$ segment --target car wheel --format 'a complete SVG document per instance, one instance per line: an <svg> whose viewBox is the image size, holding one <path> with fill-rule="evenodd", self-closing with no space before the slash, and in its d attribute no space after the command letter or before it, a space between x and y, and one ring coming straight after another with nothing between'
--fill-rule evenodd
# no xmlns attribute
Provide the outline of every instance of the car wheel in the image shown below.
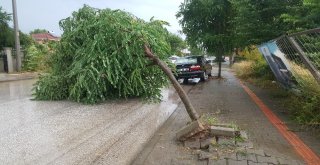
<svg viewBox="0 0 320 165"><path fill-rule="evenodd" d="M206 81L208 78L208 76L204 71L202 75L200 78L201 81Z"/></svg>
<svg viewBox="0 0 320 165"><path fill-rule="evenodd" d="M183 80L183 84L188 84L188 78L184 78Z"/></svg>

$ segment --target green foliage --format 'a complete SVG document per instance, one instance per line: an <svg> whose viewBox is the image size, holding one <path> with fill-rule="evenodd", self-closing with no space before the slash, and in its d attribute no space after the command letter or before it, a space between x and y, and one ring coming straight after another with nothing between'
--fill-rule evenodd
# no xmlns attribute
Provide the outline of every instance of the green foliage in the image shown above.
<svg viewBox="0 0 320 165"><path fill-rule="evenodd" d="M49 68L48 65L48 60L50 57L50 55L54 49L55 43L53 42L54 43L49 42L44 44L39 44L34 42L26 49L25 54L25 58L23 62L23 67L22 65L23 70L28 71L45 71Z"/></svg>
<svg viewBox="0 0 320 165"><path fill-rule="evenodd" d="M11 15L7 13L0 7L0 49L2 49L4 47L9 47L13 45L14 43L14 39L12 36L11 38L12 32L8 24L11 19Z"/></svg>
<svg viewBox="0 0 320 165"><path fill-rule="evenodd" d="M0 7L0 49L2 49L4 47L14 47L15 42L14 35L14 30L11 28L10 28L8 24L11 20L11 15L3 11L2 7ZM32 40L29 36L25 34L20 31L20 41L22 46L27 47L31 44Z"/></svg>
<svg viewBox="0 0 320 165"><path fill-rule="evenodd" d="M301 31L318 27L320 26L320 21L319 17L320 13L320 1L316 0L300 0L293 6L288 6L288 12L285 13L281 15L282 22L283 21L286 25L289 33L290 32L294 32Z"/></svg>
<svg viewBox="0 0 320 165"><path fill-rule="evenodd" d="M319 17L320 13L320 1L316 0L290 0L286 1L272 0L265 1L249 0L229 0L231 1L234 13L234 16L232 20L234 37L234 42L237 47L247 47L245 46L260 44L267 41L288 33L319 27L320 25L320 21Z"/></svg>
<svg viewBox="0 0 320 165"><path fill-rule="evenodd" d="M186 43L182 38L175 34L169 33L168 37L168 41L171 47L171 53L169 54L174 55L176 55L181 56L182 54L182 50L186 48L187 47Z"/></svg>
<svg viewBox="0 0 320 165"><path fill-rule="evenodd" d="M183 32L187 35L187 39L188 43L195 47L200 46L206 49L209 53L223 50L228 52L232 47L232 45L243 48L252 45L260 44L267 41L288 33L319 27L320 23L319 15L320 15L320 0L290 0L286 1L272 0L263 1L257 0L188 0L181 4L177 17L181 19L180 22L183 28Z"/></svg>
<svg viewBox="0 0 320 165"><path fill-rule="evenodd" d="M288 12L287 6L295 6L299 0L282 1L276 0L259 1L257 0L231 0L235 13L232 22L234 28L233 32L235 36L234 41L237 47L247 47L245 46L260 44L267 41L275 38L286 33L287 30L289 30L285 24L281 21L281 15Z"/></svg>
<svg viewBox="0 0 320 165"><path fill-rule="evenodd" d="M259 50L255 47L247 47L242 51L240 52L240 56L245 60L243 61L235 64L234 67L238 76L245 79L252 78L259 78L267 80L272 80L274 79L273 75L269 66L263 57L259 52Z"/></svg>
<svg viewBox="0 0 320 165"><path fill-rule="evenodd" d="M46 33L49 31L45 29L35 29L31 31L30 34L35 34L42 33Z"/></svg>
<svg viewBox="0 0 320 165"><path fill-rule="evenodd" d="M320 122L320 101L320 95L315 95L311 96L307 96L307 98L304 98L304 102L305 101L300 110L301 111L296 111L296 120L300 122L301 123L319 124Z"/></svg>
<svg viewBox="0 0 320 165"><path fill-rule="evenodd" d="M2 7L0 5L0 24L3 24L7 25L10 20L11 22L11 15L4 11Z"/></svg>
<svg viewBox="0 0 320 165"><path fill-rule="evenodd" d="M49 64L51 68L49 74L42 76L36 84L34 95L36 99L52 100L69 99L86 103L94 103L112 98L142 97L153 100L159 100L161 96L160 89L169 82L163 72L157 67L150 65L152 62L145 57L143 45L147 44L151 47L153 52L161 59L168 59L170 46L167 42L167 30L163 28L164 21L151 20L150 22L146 22L126 12L119 10L103 9L101 10L92 8L88 6L84 6L69 17L59 22L60 26L64 32L60 41L57 45L56 51L50 58Z"/></svg>
<svg viewBox="0 0 320 165"><path fill-rule="evenodd" d="M189 49L191 54L194 55L204 55L205 53L202 49L194 46L190 46L190 48Z"/></svg>
<svg viewBox="0 0 320 165"><path fill-rule="evenodd" d="M287 105L289 108L291 114L293 114L293 118L299 122L299 123L306 124L313 124L320 123L320 110L320 86L311 74L307 69L295 63L291 62L290 65L296 81L298 82L297 87L299 90L299 94L290 96L290 100L288 98Z"/></svg>
<svg viewBox="0 0 320 165"><path fill-rule="evenodd" d="M204 123L206 125L210 125L210 126L218 123L218 121L216 117L212 114L203 114L200 119L202 123Z"/></svg>
<svg viewBox="0 0 320 165"><path fill-rule="evenodd" d="M303 90L306 88L302 88L300 91L299 95L287 92L287 96L283 97L282 99L284 103L284 107L289 110L288 111L288 112L292 118L300 124L307 125L305 126L311 127L319 125L320 121L320 92L314 92L316 91L311 92L307 89L308 90ZM278 98L278 100L280 99L282 98ZM282 89L277 89L280 90Z"/></svg>
<svg viewBox="0 0 320 165"><path fill-rule="evenodd" d="M182 27L184 34L186 34L188 43L194 47L200 47L205 49L208 53L212 53L219 56L223 55L225 53L232 51L233 48L231 40L232 25L230 21L232 17L232 9L231 3L227 0L188 0L180 5L180 9L178 13L177 12L177 17L180 18L180 23Z"/></svg>

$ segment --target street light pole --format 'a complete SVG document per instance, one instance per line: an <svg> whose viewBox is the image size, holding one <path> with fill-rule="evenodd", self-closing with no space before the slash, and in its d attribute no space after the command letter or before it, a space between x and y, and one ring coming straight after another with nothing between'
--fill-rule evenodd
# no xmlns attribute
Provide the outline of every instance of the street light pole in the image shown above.
<svg viewBox="0 0 320 165"><path fill-rule="evenodd" d="M16 69L18 72L21 71L21 61L20 46L19 31L17 15L16 2L16 0L12 0L13 14L14 25L15 35L15 40L16 56Z"/></svg>

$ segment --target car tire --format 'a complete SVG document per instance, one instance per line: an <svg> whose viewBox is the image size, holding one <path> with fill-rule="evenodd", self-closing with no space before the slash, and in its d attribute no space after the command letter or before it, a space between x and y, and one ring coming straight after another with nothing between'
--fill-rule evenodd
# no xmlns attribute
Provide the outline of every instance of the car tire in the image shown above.
<svg viewBox="0 0 320 165"><path fill-rule="evenodd" d="M188 84L188 78L184 78L183 80L183 84Z"/></svg>
<svg viewBox="0 0 320 165"><path fill-rule="evenodd" d="M200 78L201 81L206 81L208 78L208 76L204 71Z"/></svg>

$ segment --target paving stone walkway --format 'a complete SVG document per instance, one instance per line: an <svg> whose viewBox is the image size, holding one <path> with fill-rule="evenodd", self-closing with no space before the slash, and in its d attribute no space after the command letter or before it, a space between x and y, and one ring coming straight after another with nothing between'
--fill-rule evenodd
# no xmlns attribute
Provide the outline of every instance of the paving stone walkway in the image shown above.
<svg viewBox="0 0 320 165"><path fill-rule="evenodd" d="M302 158L295 152L293 148L282 136L273 125L269 122L261 111L250 99L240 86L238 81L228 69L224 69L222 74L225 78L220 80L212 79L207 82L197 84L190 90L188 94L197 111L203 114L212 114L216 119L222 123L231 123L239 126L240 130L246 131L249 139L243 143L247 143L240 145L235 148L229 148L231 152L227 152L229 147L225 145L225 152L221 153L221 148L217 148L218 155L211 154L212 158L206 158L199 160L200 151L204 155L209 153L210 148L206 150L193 149L189 147L185 147L182 143L176 141L176 132L187 124L190 120L186 112L183 104L181 104L160 130L154 136L132 164L135 165L158 165L162 164L183 165L205 165L209 164L236 165L243 164L247 165L256 164L262 165L283 164L293 165L298 164L304 164ZM211 150L216 149L211 147Z"/></svg>

